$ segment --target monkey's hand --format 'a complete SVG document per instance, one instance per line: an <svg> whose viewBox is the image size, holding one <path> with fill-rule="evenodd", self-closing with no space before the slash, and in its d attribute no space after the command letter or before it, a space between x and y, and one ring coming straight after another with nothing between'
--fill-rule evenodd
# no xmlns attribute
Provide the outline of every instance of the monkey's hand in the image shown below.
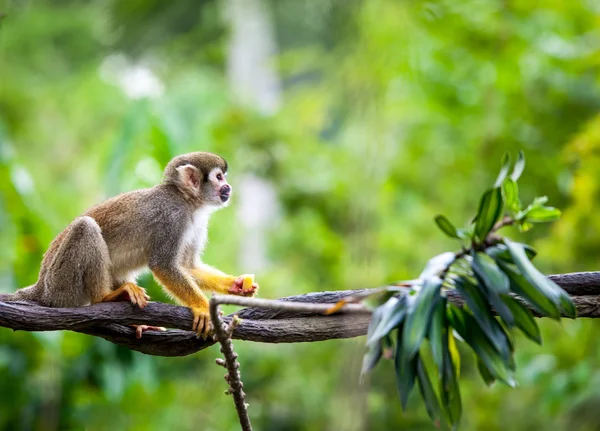
<svg viewBox="0 0 600 431"><path fill-rule="evenodd" d="M233 286L229 288L228 293L231 294L241 296L252 297L256 295L260 286L254 282L254 275L250 274L246 274L238 277L233 281Z"/></svg>
<svg viewBox="0 0 600 431"><path fill-rule="evenodd" d="M212 325L210 319L210 313L208 305L203 305L197 306L190 307L194 317L192 329L196 331L199 336L205 339L212 333Z"/></svg>

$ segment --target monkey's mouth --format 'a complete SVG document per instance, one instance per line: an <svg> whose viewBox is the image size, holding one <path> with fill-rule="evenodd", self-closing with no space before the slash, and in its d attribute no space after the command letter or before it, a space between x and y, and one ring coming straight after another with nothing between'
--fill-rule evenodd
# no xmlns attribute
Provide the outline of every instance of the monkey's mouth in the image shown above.
<svg viewBox="0 0 600 431"><path fill-rule="evenodd" d="M230 192L228 191L222 191L219 195L221 202L224 203L228 201L230 197Z"/></svg>

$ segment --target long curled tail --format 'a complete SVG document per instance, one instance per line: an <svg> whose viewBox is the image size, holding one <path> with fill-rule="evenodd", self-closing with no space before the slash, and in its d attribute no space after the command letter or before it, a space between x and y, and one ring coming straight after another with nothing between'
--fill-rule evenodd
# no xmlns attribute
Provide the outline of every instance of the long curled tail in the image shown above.
<svg viewBox="0 0 600 431"><path fill-rule="evenodd" d="M29 300L35 300L36 294L36 284L20 289L13 293L4 293L0 294L0 301L6 301Z"/></svg>

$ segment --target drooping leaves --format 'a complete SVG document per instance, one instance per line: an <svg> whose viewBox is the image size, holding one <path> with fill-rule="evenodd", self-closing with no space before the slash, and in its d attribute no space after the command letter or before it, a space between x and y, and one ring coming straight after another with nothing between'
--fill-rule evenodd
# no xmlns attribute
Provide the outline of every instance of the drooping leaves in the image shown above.
<svg viewBox="0 0 600 431"><path fill-rule="evenodd" d="M403 328L401 327L398 332L398 337L396 345L396 350L394 363L395 367L397 388L401 401L402 409L406 412L406 407L410 393L414 385L416 374L416 366L417 358L415 355L409 356L403 346Z"/></svg>
<svg viewBox="0 0 600 431"><path fill-rule="evenodd" d="M533 317L531 311L524 306L517 300L509 296L503 296L502 300L511 311L514 318L515 325L530 339L538 344L541 344L541 336L539 328Z"/></svg>
<svg viewBox="0 0 600 431"><path fill-rule="evenodd" d="M478 287L469 280L463 277L460 277L455 280L455 285L471 311L478 327L487 339L502 356L506 361L510 357L511 353L507 336L502 327L495 318L489 305L484 295ZM462 334L459 329L455 327L461 336L465 338ZM470 318L470 315L466 314L464 318Z"/></svg>
<svg viewBox="0 0 600 431"><path fill-rule="evenodd" d="M509 291L509 281L505 274L501 271L492 259L481 253L473 252L472 255L473 259L472 266L474 272L485 284L488 287L499 294L507 294Z"/></svg>
<svg viewBox="0 0 600 431"><path fill-rule="evenodd" d="M397 382L402 408L406 409L408 398L417 380L429 417L434 421L442 416L455 428L460 420L462 409L458 380L460 372L460 353L456 344L455 334L474 350L480 375L488 385L498 380L510 386L515 386L514 335L516 326L527 338L541 344L540 331L531 311L513 296L518 295L539 314L559 319L561 314L576 317L576 310L569 296L558 286L543 275L531 262L537 253L532 247L501 238L497 231L507 225L515 225L521 230L530 229L534 223L554 220L560 216L560 211L545 205L547 198L537 198L525 209L521 209L517 181L524 169L524 157L521 152L509 177L510 159L506 154L502 161L502 167L493 188L485 192L480 201L478 211L471 225L466 228L457 228L444 216L440 215L435 218L436 225L449 237L461 240L462 249L455 253L447 252L430 259L418 280L402 285L409 293L396 287L389 289L390 296L380 295L379 305L375 308L367 337L368 350L363 363L363 372L371 369L382 356L389 357L392 344L390 332L397 329L394 360ZM438 386L437 392L423 354L428 345L431 350L432 362L437 370ZM459 292L466 305L460 308L448 300L444 289L454 289ZM425 336L430 343L422 343Z"/></svg>
<svg viewBox="0 0 600 431"><path fill-rule="evenodd" d="M430 344L434 361L440 370L442 367L444 353L443 346L444 344L443 339L446 327L446 308L447 298L444 296L440 296L434 304L431 319L428 337L430 341Z"/></svg>
<svg viewBox="0 0 600 431"><path fill-rule="evenodd" d="M495 378L490 372L486 366L480 358L477 358L477 363L478 369L485 383L489 386L493 384L496 380Z"/></svg>
<svg viewBox="0 0 600 431"><path fill-rule="evenodd" d="M516 383L514 379L512 367L512 358L503 356L494 346L480 327L475 319L466 311L450 304L447 315L451 324L458 333L473 350L484 363L492 375L497 379L502 381L513 388Z"/></svg>
<svg viewBox="0 0 600 431"><path fill-rule="evenodd" d="M437 277L429 277L425 279L421 289L417 295L410 297L409 311L406 317L402 337L403 351L408 357L412 358L419 349L421 343L427 331L433 309L434 303L438 296L442 283L441 279Z"/></svg>
<svg viewBox="0 0 600 431"><path fill-rule="evenodd" d="M440 419L440 409L438 397L433 387L430 377L419 354L416 358L417 379L422 397L425 402L426 409L429 416L433 421Z"/></svg>
<svg viewBox="0 0 600 431"><path fill-rule="evenodd" d="M510 310L502 301L502 297L508 295L510 283L507 277L498 267L493 260L484 254L480 253L472 253L473 258L472 265L473 271L481 290L486 297L488 301L496 312L509 327L513 327L514 319Z"/></svg>
<svg viewBox="0 0 600 431"><path fill-rule="evenodd" d="M444 328L443 345L443 359L442 366L438 368L440 396L444 413L449 424L455 427L459 424L462 413L462 406L458 381L460 365L456 361L459 357L451 327L447 323Z"/></svg>
<svg viewBox="0 0 600 431"><path fill-rule="evenodd" d="M561 308L566 317L575 318L577 314L575 307L567 293L555 283L542 274L529 260L522 245L505 239L505 243L507 246L515 264L518 268L525 279L532 285L543 295L552 301L556 306Z"/></svg>
<svg viewBox="0 0 600 431"><path fill-rule="evenodd" d="M546 296L527 280L518 270L514 265L510 265L500 260L497 260L498 265L509 278L511 285L511 290L526 300L530 306L536 310L540 314L557 319L560 317L560 312L555 302Z"/></svg>
<svg viewBox="0 0 600 431"><path fill-rule="evenodd" d="M382 347L380 342L375 343L371 343L371 345L367 345L367 351L364 356L362 365L361 374L364 374L371 370L378 362L382 355ZM380 307L373 310L370 323L368 328L367 335L367 340L369 340L373 335L377 327L381 321L383 313Z"/></svg>
<svg viewBox="0 0 600 431"><path fill-rule="evenodd" d="M404 318L407 308L407 295L403 295L399 297L391 297L386 303L379 307L380 318L376 326L372 331L372 333L367 336L367 347L377 342L385 335L395 328L398 327Z"/></svg>

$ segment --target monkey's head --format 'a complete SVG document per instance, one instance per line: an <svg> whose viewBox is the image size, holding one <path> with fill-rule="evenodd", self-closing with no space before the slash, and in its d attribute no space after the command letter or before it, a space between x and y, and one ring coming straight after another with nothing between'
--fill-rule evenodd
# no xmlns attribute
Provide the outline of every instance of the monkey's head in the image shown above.
<svg viewBox="0 0 600 431"><path fill-rule="evenodd" d="M183 193L187 200L198 206L206 205L218 208L228 205L232 190L226 179L228 166L226 161L218 155L206 152L195 152L175 157L170 161L165 170L165 183L174 185Z"/></svg>

